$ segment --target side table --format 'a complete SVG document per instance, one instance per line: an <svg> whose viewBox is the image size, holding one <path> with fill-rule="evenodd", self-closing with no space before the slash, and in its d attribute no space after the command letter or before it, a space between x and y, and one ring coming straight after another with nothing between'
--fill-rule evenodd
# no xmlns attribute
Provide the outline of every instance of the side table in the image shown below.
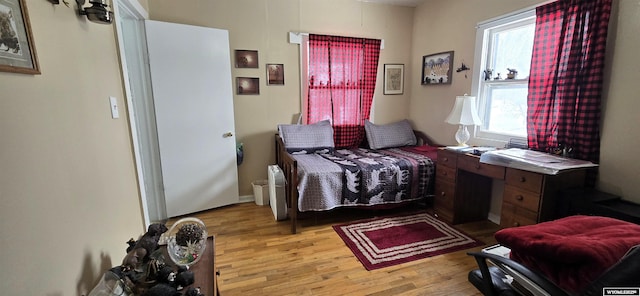
<svg viewBox="0 0 640 296"><path fill-rule="evenodd" d="M199 287L202 294L206 296L216 296L220 295L217 283L217 272L215 262L215 237L210 235L207 239L207 246L199 261L188 268L194 273L194 280L193 287ZM170 258L166 251L166 245L163 246L166 258Z"/></svg>
<svg viewBox="0 0 640 296"><path fill-rule="evenodd" d="M215 262L215 240L214 236L209 236L207 240L207 246L199 261L197 263L190 267L190 269L194 274L195 278L194 287L200 287L202 294L206 296L215 296L219 295L219 292L217 284L217 272Z"/></svg>

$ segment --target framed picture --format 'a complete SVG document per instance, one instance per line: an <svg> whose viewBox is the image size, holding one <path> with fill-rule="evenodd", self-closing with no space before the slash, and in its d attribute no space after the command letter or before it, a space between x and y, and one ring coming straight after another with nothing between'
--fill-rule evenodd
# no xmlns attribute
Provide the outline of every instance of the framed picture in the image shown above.
<svg viewBox="0 0 640 296"><path fill-rule="evenodd" d="M384 64L384 89L383 94L388 95L394 95L403 94L404 90L404 64Z"/></svg>
<svg viewBox="0 0 640 296"><path fill-rule="evenodd" d="M259 78L247 77L236 77L237 94L240 95L257 95L260 93L259 88Z"/></svg>
<svg viewBox="0 0 640 296"><path fill-rule="evenodd" d="M258 68L258 51L256 50L235 50L235 64L236 68Z"/></svg>
<svg viewBox="0 0 640 296"><path fill-rule="evenodd" d="M452 78L452 71L454 51L449 51L423 56L422 69L422 76L421 85L451 84Z"/></svg>
<svg viewBox="0 0 640 296"><path fill-rule="evenodd" d="M40 71L30 25L27 8L25 4L25 0L0 0L0 31L2 36L0 36L0 71L28 74L40 74Z"/></svg>
<svg viewBox="0 0 640 296"><path fill-rule="evenodd" d="M268 64L266 65L267 77L267 85L284 85L284 65L282 64Z"/></svg>

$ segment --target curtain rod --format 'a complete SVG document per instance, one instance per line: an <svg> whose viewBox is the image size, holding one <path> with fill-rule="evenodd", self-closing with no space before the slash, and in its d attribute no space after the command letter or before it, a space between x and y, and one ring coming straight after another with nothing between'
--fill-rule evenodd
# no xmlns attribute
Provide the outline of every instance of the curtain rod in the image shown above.
<svg viewBox="0 0 640 296"><path fill-rule="evenodd" d="M304 32L289 32L289 43L292 44L301 44L303 36L307 36L312 33ZM380 49L383 50L384 48L384 39L380 39L381 41ZM367 37L357 37L360 38L369 38ZM370 38L373 39L379 39L377 38Z"/></svg>

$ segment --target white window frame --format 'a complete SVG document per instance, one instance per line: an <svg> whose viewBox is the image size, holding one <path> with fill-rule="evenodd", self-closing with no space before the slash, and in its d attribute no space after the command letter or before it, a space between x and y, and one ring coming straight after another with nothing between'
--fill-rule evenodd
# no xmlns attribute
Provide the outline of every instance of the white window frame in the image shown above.
<svg viewBox="0 0 640 296"><path fill-rule="evenodd" d="M472 84L472 95L478 97L478 109L479 115L483 122L481 126L475 127L474 132L475 142L479 145L502 146L507 143L512 139L526 141L526 136L524 137L508 134L492 132L487 130L488 106L487 97L485 94L488 87L493 86L506 86L512 84L522 85L523 84L528 85L528 77L521 79L493 81L484 81L484 71L490 63L489 57L491 29L497 28L504 29L511 27L521 26L522 22L531 23L535 23L535 8L528 8L528 9L501 16L479 23L477 27L474 59L477 65L474 70Z"/></svg>

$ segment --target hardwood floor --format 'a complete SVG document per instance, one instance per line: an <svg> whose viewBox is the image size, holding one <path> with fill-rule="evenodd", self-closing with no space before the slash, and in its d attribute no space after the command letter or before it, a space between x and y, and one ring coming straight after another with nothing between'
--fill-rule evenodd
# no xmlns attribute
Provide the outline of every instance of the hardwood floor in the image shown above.
<svg viewBox="0 0 640 296"><path fill-rule="evenodd" d="M428 258L390 267L369 271L365 269L331 227L335 224L416 209L416 206L391 210L370 210L348 209L305 215L299 219L299 234L291 235L289 221L275 221L269 206L259 206L253 203L243 203L189 215L203 220L207 226L209 234L215 235L217 269L220 273L218 283L221 294L225 296L236 295L481 295L467 280L467 272L477 267L475 261L465 253L479 250L484 246ZM493 235L500 227L489 221L455 225L456 228L490 245L495 243Z"/></svg>

